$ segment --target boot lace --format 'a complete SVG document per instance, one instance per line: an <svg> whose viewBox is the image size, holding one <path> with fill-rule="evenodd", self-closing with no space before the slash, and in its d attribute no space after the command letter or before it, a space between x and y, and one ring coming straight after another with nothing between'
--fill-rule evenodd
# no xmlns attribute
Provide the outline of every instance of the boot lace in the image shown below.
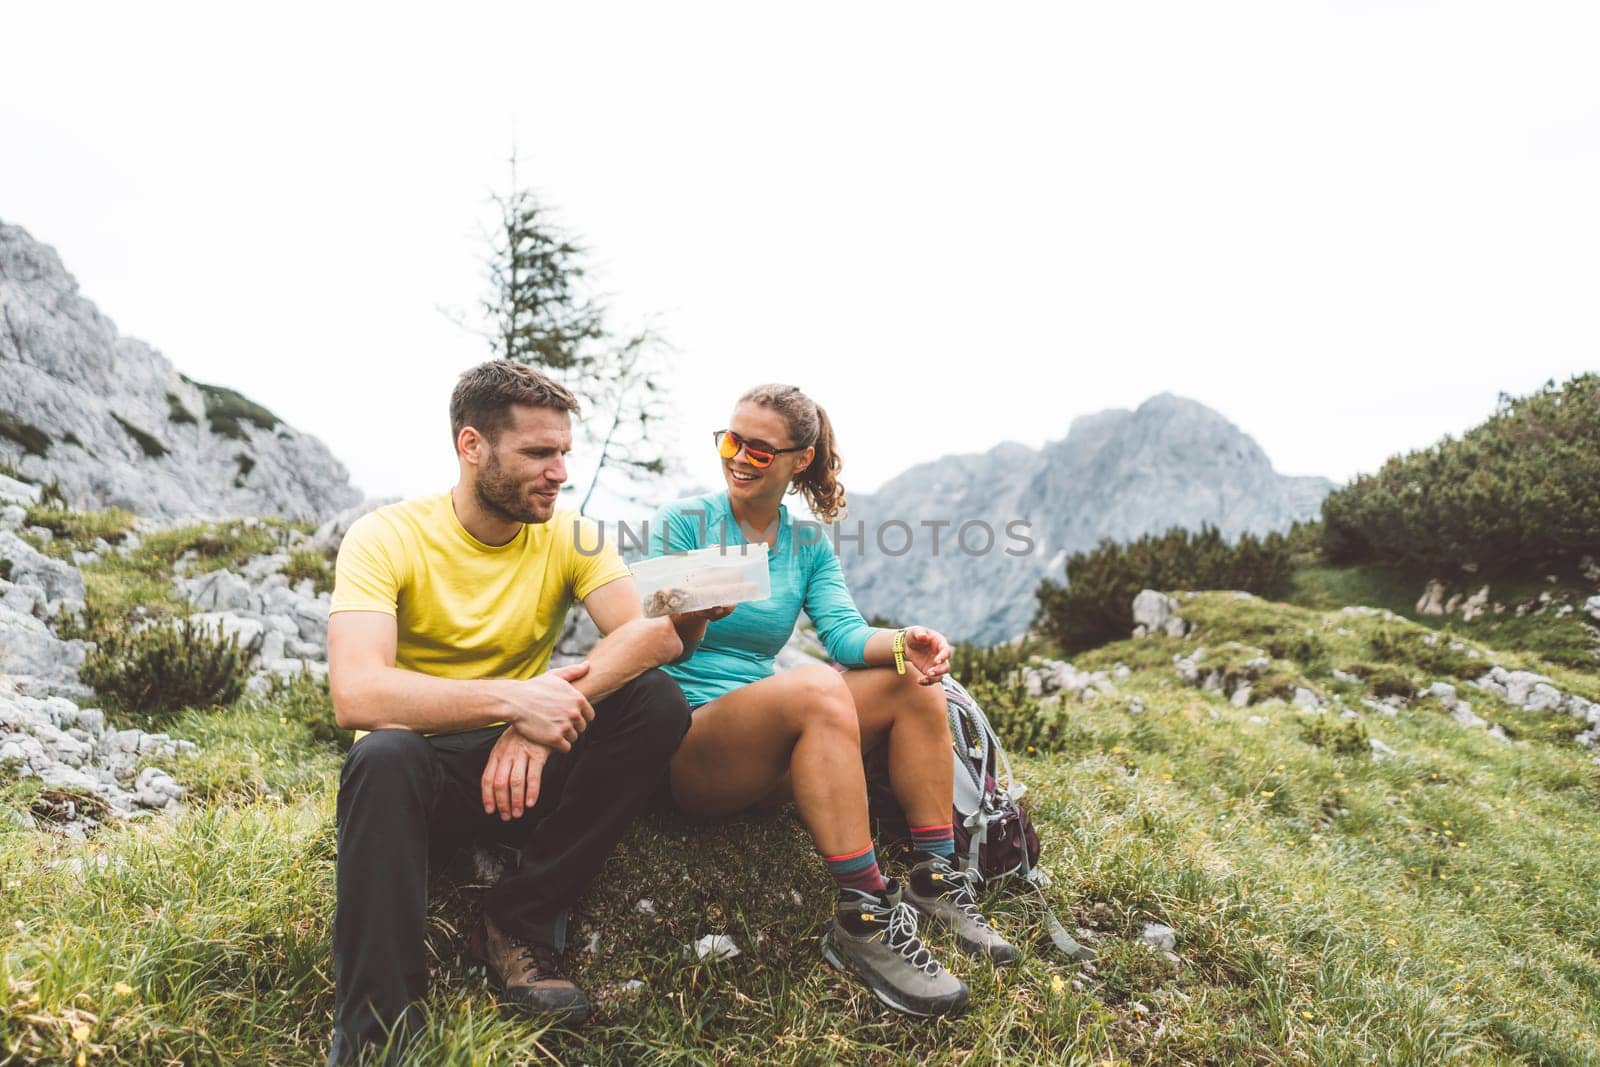
<svg viewBox="0 0 1600 1067"><path fill-rule="evenodd" d="M977 905L974 889L975 872L962 868L952 866L941 872L943 879L950 887L944 895L950 900L963 915L984 928L991 928L989 922L981 913Z"/></svg>
<svg viewBox="0 0 1600 1067"><path fill-rule="evenodd" d="M939 970L939 966L917 935L917 923L915 911L909 903L902 901L890 910L887 928L887 943L913 966L931 977L936 976Z"/></svg>

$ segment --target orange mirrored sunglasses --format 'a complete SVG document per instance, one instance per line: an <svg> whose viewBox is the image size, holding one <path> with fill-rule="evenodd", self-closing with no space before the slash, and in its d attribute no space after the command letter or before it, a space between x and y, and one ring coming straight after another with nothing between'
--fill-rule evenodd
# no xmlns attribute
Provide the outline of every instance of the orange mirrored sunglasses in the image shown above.
<svg viewBox="0 0 1600 1067"><path fill-rule="evenodd" d="M772 449L762 449L751 446L746 440L730 430L714 430L714 437L721 459L733 459L743 449L747 460L754 468L763 469L770 466L778 454L798 452L803 451L806 446Z"/></svg>

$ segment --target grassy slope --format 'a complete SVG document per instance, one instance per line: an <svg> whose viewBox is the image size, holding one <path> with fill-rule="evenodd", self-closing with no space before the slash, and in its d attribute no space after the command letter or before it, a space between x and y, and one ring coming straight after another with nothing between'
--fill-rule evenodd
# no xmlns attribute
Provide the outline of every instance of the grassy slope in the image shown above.
<svg viewBox="0 0 1600 1067"><path fill-rule="evenodd" d="M1185 602L1196 639L1122 642L1079 659L1079 666L1134 665L1116 696L1069 708L1057 751L1017 761L1046 840L1051 902L1069 924L1099 930L1097 976L1076 992L1073 967L1053 956L1027 895L996 894L989 909L1032 953L1009 973L958 960L976 1005L964 1019L928 1025L897 1019L824 966L814 948L831 892L802 834L787 816L697 826L654 815L638 826L583 906L579 976L603 1004L599 1018L576 1034L504 1015L459 952L474 890L443 886L434 907L434 1025L418 1063L495 1063L548 1058L576 1062L1390 1062L1600 1061L1600 1011L1591 995L1600 977L1599 767L1569 739L1573 721L1526 715L1464 689L1482 715L1507 727L1515 744L1459 727L1430 701L1364 725L1400 753L1383 764L1308 744L1310 717L1279 703L1239 708L1180 684L1170 656L1227 641L1279 645L1318 688L1339 693L1329 668L1377 661L1425 682L1490 661L1540 667L1534 658L1484 651L1480 662L1421 644L1417 626L1207 595ZM325 1051L331 992L328 952L337 748L318 740L327 696L309 686L268 701L190 712L170 732L199 741L204 753L173 768L196 791L184 815L105 829L86 842L0 827L0 1049L23 1062L309 1063ZM703 964L683 955L687 943L709 932L730 933L745 953L733 961ZM1175 927L1181 964L1175 969L1134 940L1147 920ZM1560 684L1600 698L1596 675L1552 666ZM27 786L0 783L14 803Z"/></svg>
<svg viewBox="0 0 1600 1067"><path fill-rule="evenodd" d="M1339 567L1315 565L1298 568L1293 574L1287 600L1297 606L1326 610L1353 603L1381 607L1428 626L1484 640L1501 648L1537 650L1550 661L1600 672L1600 642L1580 610L1558 618L1560 604L1580 605L1595 592L1594 583L1583 578L1571 560L1539 568L1476 575L1432 573L1370 564ZM1484 584L1490 585L1492 601L1511 606L1549 593L1556 601L1538 613L1517 617L1512 609L1465 622L1458 616L1418 616L1415 607L1430 577L1446 581L1450 594L1472 595Z"/></svg>

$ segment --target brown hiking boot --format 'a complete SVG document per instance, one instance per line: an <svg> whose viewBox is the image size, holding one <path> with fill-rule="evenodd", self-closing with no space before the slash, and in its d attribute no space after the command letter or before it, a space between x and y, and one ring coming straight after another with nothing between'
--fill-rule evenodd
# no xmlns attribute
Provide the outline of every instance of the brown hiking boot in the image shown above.
<svg viewBox="0 0 1600 1067"><path fill-rule="evenodd" d="M558 951L547 946L523 940L503 932L485 913L469 942L469 951L485 963L493 982L499 985L502 997L517 1006L531 1012L550 1013L563 1022L575 1024L586 1020L591 1010L589 1000L580 988L562 973Z"/></svg>

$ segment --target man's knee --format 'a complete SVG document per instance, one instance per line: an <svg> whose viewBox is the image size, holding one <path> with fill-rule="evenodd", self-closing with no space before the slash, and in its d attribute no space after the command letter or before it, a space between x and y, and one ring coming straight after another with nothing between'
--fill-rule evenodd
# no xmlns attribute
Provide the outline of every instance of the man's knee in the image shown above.
<svg viewBox="0 0 1600 1067"><path fill-rule="evenodd" d="M652 669L644 672L628 682L607 700L615 700L615 707L606 711L616 710L650 733L657 742L675 748L687 731L690 719L690 710L682 690L676 681L660 669Z"/></svg>
<svg viewBox="0 0 1600 1067"><path fill-rule="evenodd" d="M341 790L393 783L409 783L430 778L435 755L427 739L414 731L402 729L385 729L369 733L354 744L346 755L340 779Z"/></svg>

